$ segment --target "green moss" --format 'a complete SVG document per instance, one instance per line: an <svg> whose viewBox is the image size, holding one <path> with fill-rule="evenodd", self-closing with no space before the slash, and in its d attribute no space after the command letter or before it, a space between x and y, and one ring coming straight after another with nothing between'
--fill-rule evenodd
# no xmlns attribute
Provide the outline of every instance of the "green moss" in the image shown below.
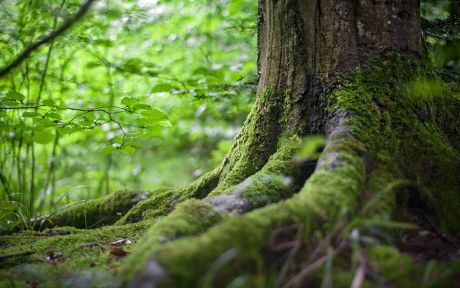
<svg viewBox="0 0 460 288"><path fill-rule="evenodd" d="M25 231L8 236L0 236L1 255L8 255L31 251L30 255L0 260L0 277L8 287L24 287L33 283L41 287L73 287L80 283L89 283L88 286L97 287L107 287L119 286L121 280L114 274L118 271L121 259L111 256L109 252L109 243L116 240L125 239L136 242L152 222L141 222L133 224L120 226L109 226L87 230L81 230L69 227L62 227L41 232ZM133 244L127 245L124 249L129 252ZM56 259L50 260L49 255L57 255Z"/></svg>
<svg viewBox="0 0 460 288"><path fill-rule="evenodd" d="M458 194L455 190L457 180L450 176L458 174L458 162L456 146L459 140L454 140L448 131L455 131L437 123L440 119L447 118L458 123L452 116L457 101L450 96L429 98L430 104L417 100L407 98L405 83L416 80L425 71L415 64L391 56L375 63L370 69L360 70L335 93L331 99L330 110L345 111L352 115L346 124L351 134L330 140L322 156L319 168L308 180L300 192L290 199L254 211L242 216L233 217L218 224L199 236L183 239L166 244L152 256L167 270L179 286L190 287L205 281L202 275L209 275L211 267L221 260L224 254L234 248L237 255L222 268L225 272L214 272L213 279L219 279L224 285L231 275L237 275L243 270L254 274L264 272L250 271L247 267L261 267L260 254L272 231L277 227L305 219L327 219L318 223L329 223L316 229L325 229L345 215L352 215L358 211L363 192L367 190L372 195L393 189L391 183L421 183L426 189L419 191L426 194L436 209L438 218L446 222L445 229L455 231L457 215ZM395 252L396 250L381 250L371 254L382 265L382 271L406 263L404 274L412 274L408 260ZM256 172L252 177L255 192L263 191L261 195L270 195L268 190L283 190L275 185L264 183ZM394 195L388 193L373 210L379 215L386 214L393 206ZM445 204L450 209L457 209L451 215L443 214L442 209ZM445 104L433 107L432 102L455 103L451 106ZM366 167L373 167L375 174L366 175ZM388 271L388 278L397 277L397 271ZM240 179L226 183L230 186L240 183ZM212 193L220 194L230 188L229 187ZM415 273L420 273L420 268L414 268ZM448 199L454 203L442 203ZM265 166L272 165L270 159Z"/></svg>
<svg viewBox="0 0 460 288"><path fill-rule="evenodd" d="M93 228L115 223L119 219L127 212L138 202L149 195L149 192L143 191L119 191L101 198L90 200L74 205L67 207L48 217L44 221L43 226L47 227L60 226L71 226L79 228Z"/></svg>
<svg viewBox="0 0 460 288"><path fill-rule="evenodd" d="M257 98L252 110L248 116L246 121L231 150L224 160L218 186L214 189L213 194L216 195L223 194L224 191L242 182L247 178L262 169L269 159L272 154L275 153L278 147L281 130L279 120L282 110L278 103L282 103L284 95L267 88Z"/></svg>
<svg viewBox="0 0 460 288"><path fill-rule="evenodd" d="M219 279L219 283L223 285L228 282L223 281L221 273L229 275L238 275L238 272L244 271L247 273L253 270L261 260L260 256L260 252L274 224L281 224L277 221L287 216L284 212L266 207L255 211L244 216L238 216L230 218L218 225L213 227L204 234L190 239L186 238L164 245L162 249L157 252L153 257L164 267L165 267L175 281L174 285L177 287L198 287L212 274L212 279ZM212 267L220 262L221 256L232 249L234 256L218 271L213 271Z"/></svg>
<svg viewBox="0 0 460 288"><path fill-rule="evenodd" d="M236 194L241 195L250 201L254 209L270 203L276 202L289 196L298 190L305 180L302 176L306 171L301 171L301 166L297 163L293 162L293 158L298 148L300 143L298 139L283 138L279 148L269 159L262 169L238 184L222 191L218 189L214 191L209 195L210 197L225 194Z"/></svg>
<svg viewBox="0 0 460 288"><path fill-rule="evenodd" d="M420 279L414 279L415 274L421 276L420 268L415 265L410 257L402 255L396 248L389 246L380 246L372 246L367 249L368 253L373 265L379 268L379 273L384 276L384 278L390 281L399 283L398 287L410 287L414 286L415 282L421 282Z"/></svg>
<svg viewBox="0 0 460 288"><path fill-rule="evenodd" d="M171 277L175 281L174 285L181 287L195 287L209 280L209 276L214 280L213 285L225 285L239 273L263 273L263 260L260 255L274 228L294 223L302 219L311 219L319 213L324 216L341 217L332 212L333 209L342 210L346 208L351 210L356 206L357 196L362 189L365 177L364 164L360 157L361 150L355 150L356 143L350 142L351 148L345 150L346 144L341 142L336 148L344 151L342 160L346 163L341 167L336 167L316 172L308 181L300 193L293 198L255 210L242 216L231 217L210 228L207 232L192 238L184 238L168 243L151 255L159 264L167 270ZM230 250L233 255L218 272L213 269ZM335 221L331 218L331 224ZM257 271L255 267L259 267Z"/></svg>
<svg viewBox="0 0 460 288"><path fill-rule="evenodd" d="M315 173L309 178L299 192L287 200L283 200L299 190L306 173L303 166L296 166L292 159L298 146L298 141L264 128L279 127L280 108L271 108L272 92L262 96L252 112L259 117L251 116L222 166L195 183L181 188L158 191L132 209L118 224L145 219L137 224L140 231L153 224L123 264L121 275L128 280L141 270L153 258L164 268L178 287L223 286L245 272L252 283L271 283L269 263L264 257L265 249L275 230L286 225L303 223L309 238L321 239L338 223L344 223L359 212L369 199L382 195L362 217L379 217L390 214L395 200L404 189L396 189L410 183L427 203L444 230L453 233L460 231L459 183L460 161L459 151L460 103L457 87L437 82L442 89L435 89L426 95L419 89L412 89L419 79L435 79L437 76L412 63L390 56L374 63L372 67L359 70L331 96L329 110L349 115L347 123L340 123L336 134L328 140ZM401 288L414 283L422 284L427 268L389 246L371 246L365 249L373 268L388 282ZM22 251L32 245L38 245L40 253L32 257L43 255L49 247L72 249L80 241L86 242L97 237L108 239L133 230L133 225L121 225L108 228L91 230L87 235L75 230L68 236L68 247L57 240L41 240L25 234L0 238L8 253ZM203 201L186 199L233 193L239 193L251 201L254 207L275 203L239 216L223 216L211 205ZM433 268L439 277L429 278L427 285L448 283L460 265L454 263L452 270L443 264L435 263ZM68 267L87 267L90 261L108 261L89 254L85 259L76 258ZM344 283L352 279L350 271L344 271L338 280ZM106 263L103 269L118 269L119 265L111 266ZM292 177L294 184L287 185L285 176ZM23 261L12 259L14 265ZM76 255L73 250L65 250L72 255ZM379 283L367 282L368 287ZM132 238L139 239L140 232Z"/></svg>
<svg viewBox="0 0 460 288"><path fill-rule="evenodd" d="M175 201L174 190L168 189L166 190L155 191L151 197L142 201L138 203L133 207L121 218L115 223L118 225L122 225L124 224L138 222L144 219L153 219L160 216L166 215L174 207Z"/></svg>
<svg viewBox="0 0 460 288"><path fill-rule="evenodd" d="M138 204L128 211L129 212L116 223L119 225L140 221L144 219L153 219L157 217L166 215L173 210L175 205L185 200L193 198L205 198L211 190L217 185L220 168L217 168L207 173L199 179L187 185L181 187L168 189L159 189L151 193L151 197L138 203Z"/></svg>
<svg viewBox="0 0 460 288"><path fill-rule="evenodd" d="M380 276L380 282L374 283L376 287L383 282L394 287L452 287L456 280L460 266L460 261L458 260L447 262L432 260L428 262L418 262L408 255L403 254L394 247L383 245L377 246L369 246L366 250L370 260L370 264Z"/></svg>
<svg viewBox="0 0 460 288"><path fill-rule="evenodd" d="M161 244L177 239L177 238L196 234L201 232L221 220L223 216L215 210L212 205L203 201L195 200L188 200L176 206L174 211L167 216L159 219L147 232L139 242L134 250L124 263L122 273L126 279L131 279L147 262L153 253L161 249Z"/></svg>
<svg viewBox="0 0 460 288"><path fill-rule="evenodd" d="M284 97L283 96L284 101L282 110L282 114L280 120L280 124L282 125L286 125L289 121L290 112L291 112L293 105L293 91L292 86L285 90Z"/></svg>
<svg viewBox="0 0 460 288"><path fill-rule="evenodd" d="M329 107L354 113L355 117L349 123L356 138L366 144L366 148L375 158L376 162L385 167L385 171L390 171L394 179L405 179L417 186L421 199L426 199L428 207L435 212L435 219L444 231L456 234L460 231L460 180L457 176L460 172L460 159L458 134L460 125L460 99L457 86L445 83L429 70L414 63L402 60L393 55L373 63L371 68L359 70L347 81L343 83L344 87L333 94Z"/></svg>

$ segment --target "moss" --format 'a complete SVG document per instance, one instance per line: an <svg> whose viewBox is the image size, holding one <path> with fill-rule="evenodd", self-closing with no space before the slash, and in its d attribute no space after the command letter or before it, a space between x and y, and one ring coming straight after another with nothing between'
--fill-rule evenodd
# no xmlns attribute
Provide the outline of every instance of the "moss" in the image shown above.
<svg viewBox="0 0 460 288"><path fill-rule="evenodd" d="M28 287L32 285L40 287L74 287L78 284L87 283L87 287L114 287L119 286L120 280L116 275L122 260L110 255L108 246L111 241L125 239L135 242L152 223L146 221L122 226L109 226L88 230L84 230L68 227L61 227L57 229L46 230L42 232L24 231L13 235L0 237L1 254L6 255L24 252L32 252L29 256L16 257L0 260L0 277L7 287ZM132 245L127 245L124 249L129 252Z"/></svg>
<svg viewBox="0 0 460 288"><path fill-rule="evenodd" d="M394 247L385 245L369 246L366 251L370 260L370 264L380 278L380 282L374 283L377 286L384 284L396 287L450 287L455 286L460 268L460 261L458 260L447 262L433 260L426 262L418 262L408 255L402 253Z"/></svg>
<svg viewBox="0 0 460 288"><path fill-rule="evenodd" d="M456 88L447 84L428 95L422 95L416 90L407 92L420 79L432 79L437 76L413 63L402 60L395 56L390 56L374 63L372 67L359 70L332 95L328 108L338 115L346 115L347 121L338 123L329 138L316 170L297 194L287 200L281 200L295 193L303 182L301 177L306 177L304 167L291 161L299 142L283 135L277 130L282 109L272 107L272 93L261 97L239 138L221 167L208 174L205 178L182 188L160 191L138 204L118 224L145 219L137 224L140 231L153 224L123 264L121 275L128 281L152 259L161 264L178 287L224 286L245 272L250 282L262 285L272 282L270 264L264 254L275 229L291 224L303 223L308 237L321 239L322 235L329 235L336 223L345 223L360 211L360 206L371 207L363 217L380 217L391 212L395 199L405 189L394 189L410 183L425 200L444 230L453 233L460 231L458 180L460 139L458 140L460 103ZM390 246L369 246L366 250L372 264L387 281L401 287L421 282L426 272L425 265L416 263ZM133 230L131 225L91 230L83 239L83 233L72 229L75 239L69 235L68 247L57 240L40 240L26 234L1 238L0 243L5 245L6 252L23 251L32 244L37 246L41 252L31 258L42 255L50 246L68 250L80 241L86 242L97 237L108 239ZM255 208L274 202L278 202L239 216L223 216L211 205L203 201L186 199L234 193L240 193L251 201ZM456 264L450 269L442 263L435 263L433 268L439 276L429 280L427 285L448 283L460 266ZM90 261L108 261L91 255L71 263L67 267L87 267ZM339 282L350 282L351 274L346 271L340 277ZM374 206L364 204L377 195L383 195ZM117 264L105 264L104 269L119 269ZM293 185L286 185L285 176L294 178ZM16 265L24 260L11 259ZM440 91L445 95L431 95ZM377 283L367 282L370 287ZM140 232L133 237L138 240Z"/></svg>
<svg viewBox="0 0 460 288"><path fill-rule="evenodd" d="M284 101L282 110L282 114L280 118L280 124L284 126L285 125L287 125L289 121L289 117L293 107L293 101L294 103L293 95L293 91L292 87L288 87L290 88L287 88L284 94Z"/></svg>
<svg viewBox="0 0 460 288"><path fill-rule="evenodd" d="M173 212L157 221L147 232L137 245L133 252L124 263L122 273L126 279L131 279L147 262L153 253L161 248L161 244L177 239L177 238L196 234L203 231L214 224L221 220L223 216L215 210L213 206L203 201L195 200L188 200L176 206Z"/></svg>
<svg viewBox="0 0 460 288"><path fill-rule="evenodd" d="M121 218L115 223L118 225L122 225L124 224L138 222L144 219L153 219L157 217L162 216L166 214L171 211L174 205L174 190L168 189L166 190L162 190L155 193L148 199L146 199L138 203L133 207Z"/></svg>
<svg viewBox="0 0 460 288"><path fill-rule="evenodd" d="M254 208L261 207L270 203L276 202L289 196L300 188L309 174L305 171L301 171L302 166L298 163L293 163L293 158L298 148L300 143L298 139L283 138L279 148L269 159L262 169L238 184L222 191L218 189L214 191L209 195L210 197L225 194L236 194L241 195L248 199Z"/></svg>
<svg viewBox="0 0 460 288"><path fill-rule="evenodd" d="M398 283L397 287L410 287L414 286L416 282L420 283L422 279L414 279L414 276L422 274L419 267L415 265L410 257L402 255L400 253L396 248L389 246L385 246L373 246L368 248L367 251L372 262L384 278L392 282L395 281Z"/></svg>
<svg viewBox="0 0 460 288"><path fill-rule="evenodd" d="M166 215L173 210L175 205L185 200L193 198L205 198L211 190L217 185L220 168L217 168L207 173L199 179L187 185L178 188L164 189L157 190L152 193L150 198L140 202L126 213L126 215L116 222L119 225L140 221L144 219L152 219Z"/></svg>
<svg viewBox="0 0 460 288"><path fill-rule="evenodd" d="M119 191L101 198L86 201L82 203L67 207L48 217L44 221L43 226L47 227L60 226L73 226L79 228L93 228L115 223L119 219L132 207L137 203L148 196L150 192L142 191Z"/></svg>
<svg viewBox="0 0 460 288"><path fill-rule="evenodd" d="M230 248L239 252L225 267L225 272L215 272L214 278L224 282L231 275L238 275L241 268L237 268L235 262L252 274L261 272L248 270L248 267L260 267L261 263L260 254L272 231L277 227L305 219L325 219L326 223L333 223L345 215L352 215L358 211L362 194L368 186L371 194L381 193L389 184L398 179L406 179L417 182L426 167L421 161L434 161L440 169L438 173L432 167L428 167L429 175L436 175L438 179L423 180L425 186L436 190L436 197L456 197L456 192L448 193L447 187L453 188L456 180L449 176L458 172L456 150L449 137L442 137L445 128L435 122L439 115L452 115L452 109L446 105L442 110L428 110L422 102L405 98L403 91L408 88L404 84L418 78L419 73L428 73L415 64L401 60L393 55L374 64L371 70L361 69L331 97L333 110L346 112L351 116L343 128L347 132L329 141L323 153L319 167L298 194L288 200L256 210L245 215L231 218L223 221L199 236L179 240L166 244L152 256L167 270L179 286L186 287L195 286L203 281L202 275L208 275L211 268ZM382 267L398 267L399 262L406 263L404 258L392 255L392 251L381 251L372 256L382 262ZM252 178L256 190L268 196L267 190L273 187L256 178L259 174L255 173ZM456 211L448 218L443 218L440 210L436 210L440 218L446 219L448 229L455 228ZM389 212L392 197L380 202L379 214ZM384 175L366 174L366 167L381 165L375 173L385 171ZM430 101L455 101L448 96L430 99ZM443 206L439 199L430 198L433 203L439 208ZM229 186L239 184L241 179L236 179L225 184ZM452 180L444 186L439 186L445 178ZM449 207L453 209L460 201L453 201ZM219 189L213 193L219 194L229 188ZM315 229L328 229L329 224ZM270 159L265 166L272 165ZM370 179L370 186L366 185Z"/></svg>
<svg viewBox="0 0 460 288"><path fill-rule="evenodd" d="M232 217L223 222L223 223L213 227L203 235L191 239L185 238L165 245L153 257L165 268L175 281L174 285L177 287L199 287L201 282L205 280L205 275L209 275L212 265L219 261L219 257L231 249L234 249L236 255L223 268L225 274L231 274L248 268L246 272L253 270L258 261L261 261L260 256L260 252L269 234L270 228L275 223L279 224L277 220L288 215L277 210L269 209L266 207L255 211L243 216ZM223 271L216 271L212 278L219 279L218 273Z"/></svg>
<svg viewBox="0 0 460 288"><path fill-rule="evenodd" d="M373 63L372 67L359 70L348 80L343 83L343 88L334 93L329 106L339 110L351 112L355 115L349 124L355 137L362 142L380 165L386 166L384 170L391 171L395 179L405 179L417 185L420 198L428 201L426 205L435 213L434 217L444 231L454 234L460 232L460 179L456 176L460 171L460 159L458 139L460 120L456 115L460 115L460 99L457 86L445 83L428 69L417 64L399 59L398 56L393 55ZM436 83L429 89L423 89L429 83Z"/></svg>
<svg viewBox="0 0 460 288"><path fill-rule="evenodd" d="M223 191L241 183L247 178L262 169L269 159L272 154L276 152L279 142L281 130L279 120L282 110L278 104L283 101L283 95L267 88L257 98L252 110L248 116L243 126L242 130L237 137L233 146L225 158L223 164L218 186L214 189L213 194L216 195L223 194Z"/></svg>
<svg viewBox="0 0 460 288"><path fill-rule="evenodd" d="M192 238L186 237L164 245L150 256L163 266L175 281L174 285L181 287L195 287L210 279L206 275L213 274L211 279L218 279L219 286L226 284L243 271L247 273L263 273L263 260L260 255L274 228L294 223L302 219L311 219L318 213L324 216L341 217L330 212L334 209L342 210L346 208L351 210L356 206L357 196L363 187L365 174L363 162L359 156L361 151L355 151L354 148L345 149L345 144L341 142L346 165L316 172L308 181L300 193L293 198L255 210L242 216L231 217L210 228L207 232ZM214 271L211 267L220 262L224 254L234 250L234 257L226 263L222 271ZM334 202L332 206L330 200Z"/></svg>

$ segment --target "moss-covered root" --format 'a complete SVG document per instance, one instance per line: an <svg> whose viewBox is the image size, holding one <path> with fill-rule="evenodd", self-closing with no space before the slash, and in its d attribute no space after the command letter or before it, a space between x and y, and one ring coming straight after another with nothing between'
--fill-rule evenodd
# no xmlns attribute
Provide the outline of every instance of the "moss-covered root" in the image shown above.
<svg viewBox="0 0 460 288"><path fill-rule="evenodd" d="M310 176L314 169L316 162L313 158L309 158L305 155L306 159L302 161L293 161L293 157L299 146L300 140L293 138L283 140L280 144L277 152L273 154L261 170L256 173L237 185L223 190L216 189L209 193L210 190L217 185L219 169L213 170L203 178L189 185L178 188L161 191L152 195L150 198L139 203L117 222L117 224L125 224L166 215L174 209L175 205L187 199L194 198L202 198L207 195L206 201L212 204L222 212L230 212L234 214L240 214L248 211L280 200L288 197L300 189L306 179Z"/></svg>
<svg viewBox="0 0 460 288"><path fill-rule="evenodd" d="M153 282L167 286L168 282L161 282L168 278L173 287L195 287L202 285L216 284L213 279L219 279L219 284L225 284L234 279L240 270L257 272L254 267L262 268L263 264L260 253L270 236L271 232L277 227L301 220L327 217L331 219L343 214L337 212L346 209L351 210L356 206L358 195L363 189L365 178L365 165L363 159L363 150L360 144L347 133L337 136L334 140L329 142L322 157L323 161L317 170L310 178L300 192L290 199L279 203L255 210L242 216L231 217L212 227L207 232L192 238L183 238L166 244L148 257L149 262L143 264L142 270L125 266L126 275L136 275L132 281L137 285Z"/></svg>
<svg viewBox="0 0 460 288"><path fill-rule="evenodd" d="M184 236L195 235L205 230L219 221L224 216L215 209L213 205L199 200L191 199L178 204L174 211L167 216L159 219L145 234L129 257L126 259L122 273L126 278L131 278L134 272L141 270L144 264L147 263L151 255L160 248L162 244Z"/></svg>
<svg viewBox="0 0 460 288"><path fill-rule="evenodd" d="M301 188L307 179L313 172L317 161L310 155L304 155L304 160L293 160L301 142L293 136L292 139L286 139L282 140L276 153L272 155L262 169L235 186L223 190L217 189L213 190L206 199L218 207L223 207L223 209L231 212L225 200L237 199L247 202L246 211L239 212L246 212L252 209L262 207L268 204L277 202L290 196Z"/></svg>
<svg viewBox="0 0 460 288"><path fill-rule="evenodd" d="M46 218L40 219L41 223L40 228L59 226L72 226L78 228L94 228L115 223L118 219L140 201L145 199L149 196L151 192L143 191L119 191L100 198L87 201L64 208Z"/></svg>
<svg viewBox="0 0 460 288"><path fill-rule="evenodd" d="M200 199L206 197L211 190L218 184L221 167L219 167L205 174L204 176L189 184L181 187L175 188L158 190L151 194L150 198L147 199L140 202L126 213L123 217L116 222L117 225L120 225L137 222L146 219L153 219L157 217L166 215L174 209L175 205L188 199L195 198Z"/></svg>
<svg viewBox="0 0 460 288"><path fill-rule="evenodd" d="M292 158L299 145L299 140L290 140L282 143L279 149L261 170L233 188L223 190L221 194L212 192L207 199L200 200L188 200L178 205L173 212L158 221L149 231L126 262L124 275L130 277L135 271L139 271L146 263L153 266L150 256L155 254L162 244L181 237L195 235L215 224L228 213L235 214L241 214L258 207L278 201L291 195L301 187L307 177L313 172L316 161L314 160L293 162ZM171 197L177 196L174 189L163 193L138 205L135 209L142 210L145 205L154 205L161 207L171 203ZM150 208L146 211L161 211ZM144 218L148 215L144 214Z"/></svg>

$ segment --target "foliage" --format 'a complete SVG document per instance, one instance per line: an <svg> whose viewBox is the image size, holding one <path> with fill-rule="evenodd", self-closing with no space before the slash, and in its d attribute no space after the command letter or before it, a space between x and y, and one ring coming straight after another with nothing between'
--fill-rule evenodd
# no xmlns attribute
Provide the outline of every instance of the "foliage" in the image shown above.
<svg viewBox="0 0 460 288"><path fill-rule="evenodd" d="M247 0L235 1L159 1L155 0L123 1L101 1L96 2L89 14L65 35L52 41L34 53L17 69L0 79L0 173L1 229L17 225L29 227L33 218L78 200L94 198L120 188L150 189L156 186L183 184L200 175L222 159L247 112L254 96L255 80L255 35L256 3ZM81 2L73 0L1 1L0 67L7 65L28 45L54 29L76 12Z"/></svg>

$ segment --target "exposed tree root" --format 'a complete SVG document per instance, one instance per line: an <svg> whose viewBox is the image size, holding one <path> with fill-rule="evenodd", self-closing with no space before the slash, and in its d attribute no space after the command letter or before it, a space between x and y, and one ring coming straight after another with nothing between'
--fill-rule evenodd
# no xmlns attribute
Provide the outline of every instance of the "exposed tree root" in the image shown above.
<svg viewBox="0 0 460 288"><path fill-rule="evenodd" d="M132 259L136 259L136 263L128 259L123 273L130 279L134 271L142 271L134 278L132 286L163 281L158 279L159 275L153 274L148 277L148 271L152 266L161 267L166 271L163 277L171 277L176 285L183 286L192 286L197 284L201 275L205 275L214 262L229 249L236 249L238 253L238 259L251 262L257 257L258 253L267 242L271 232L277 227L314 217L337 217L334 212L346 208L352 210L356 205L359 194L363 188L366 174L362 158L363 152L358 142L352 138L347 129L340 125L330 134L334 137L327 145L324 153L320 160L318 168L300 192L291 199L255 211L239 217L231 217L213 227L206 233L191 239L186 238L167 244L152 249L144 249L140 252L131 254ZM142 264L139 258L142 252L144 256L144 269L139 269ZM270 195L270 189L264 190L266 195ZM149 260L148 255L152 255Z"/></svg>
<svg viewBox="0 0 460 288"><path fill-rule="evenodd" d="M58 226L72 226L78 228L94 228L115 223L123 215L139 202L145 199L149 196L150 192L144 191L120 191L101 198L87 201L64 208L49 216L39 219L39 224L36 228L44 228Z"/></svg>
<svg viewBox="0 0 460 288"><path fill-rule="evenodd" d="M453 148L459 144L456 139L442 143L444 127L429 122L442 117L450 118L453 112L459 109L459 101L449 97L434 99L440 104L431 103L439 115L421 119L419 113L425 111L408 96L402 94L418 68L401 62L386 60L382 74L369 75L359 74L354 82L334 94L338 111L329 123L328 143L319 161L315 172L308 180L300 191L290 199L235 217L227 217L200 235L180 239L158 246L152 245L150 251L144 249L144 264L128 260L122 270L129 280L135 274L130 286L158 284L168 286L192 287L198 285L217 285L234 281L244 272L249 278L248 283L256 284L256 275L266 275L266 264L260 256L276 228L297 223L310 223L314 228L310 232L326 231L327 223L337 223L341 218L350 219L365 202L361 212L373 219L372 225L400 225L385 221L398 204L405 212L408 206L415 205L425 213L433 213L432 217L446 231L456 232L455 212L444 214L444 205L450 205L434 198L446 197L447 189L455 187L458 181L443 170L438 179L445 175L449 184L439 186L439 181L418 180L417 176L433 174L442 165L453 171L460 171L458 151ZM434 189L428 194L418 189L416 193L423 205L414 204L410 195L405 192L412 184L425 190ZM410 163L406 162L407 156L415 153L422 159L432 159L431 167L420 167L418 159ZM223 194L239 193L239 187L244 186L246 180ZM287 282L286 287L295 287L307 280L299 276L302 281ZM271 191L283 191L281 187L273 189L260 189L264 195L271 195ZM393 68L408 73L401 75L389 76ZM397 93L398 97L385 100L380 95L392 95L387 93ZM403 126L412 129L416 134L405 135ZM332 256L325 256L316 263L325 264ZM219 209L223 205L217 200L218 211L232 212L232 209ZM332 251L340 251L342 246L330 245ZM258 183L257 173L247 179ZM416 112L408 112L403 109L413 106ZM380 253L375 251L380 249L369 248L371 254ZM134 252L132 258L139 259L139 252ZM388 82L382 83L382 75L388 77ZM357 275L356 282L362 282L362 275ZM379 194L368 203L370 195ZM401 112L393 105L404 107ZM399 211L395 216L405 218ZM239 212L250 211L240 207ZM453 104L448 108L442 103ZM244 201L242 207L249 207ZM449 197L459 197L455 193ZM400 181L402 177L410 180ZM459 119L451 119L457 123ZM377 94L375 89L381 89Z"/></svg>
<svg viewBox="0 0 460 288"><path fill-rule="evenodd" d="M228 285L297 287L307 284L314 287L333 282L380 285L405 285L414 281L419 284L448 282L460 261L436 279L432 273L446 269L444 263L418 264L395 248L414 247L413 242L394 234L395 229L411 228L415 226L396 222L392 218L420 225L418 233L443 236L438 240L448 239L450 247L456 247L455 235L460 231L459 187L460 153L459 127L460 103L458 88L445 83L444 95L429 98L410 94L410 85L421 79L431 79L435 76L417 66L392 56L375 63L372 73L365 69L357 72L350 81L341 83L342 87L331 94L327 130L327 143L318 160L312 157L301 160L293 160L300 143L297 137L276 133L276 145L270 144L270 156L264 156L249 168L241 170L252 158L238 159L234 153L243 148L253 152L241 154L250 157L256 157L261 137L254 144L247 142L251 137L242 135L222 166L192 184L179 188L154 191L148 198L134 205L137 193L116 194L86 204L87 210L83 212L84 204L76 205L51 217L52 223L89 227L117 222L115 226L90 230L71 230L79 235L87 233L90 240L96 235L108 238L107 230L118 231L114 235L135 229L137 242L126 259L122 260L119 274L130 287L170 286L175 287L207 287ZM24 252L27 244L14 245L15 235L3 238L8 247L4 255ZM78 236L64 235L45 241L39 246L41 254L60 237L77 242ZM243 129L251 134L257 130L255 126ZM120 219L116 212L127 213ZM18 264L26 260L8 260ZM415 281L413 275L422 275ZM439 231L428 228L437 226Z"/></svg>
<svg viewBox="0 0 460 288"><path fill-rule="evenodd" d="M144 219L153 219L160 216L166 215L171 212L175 205L185 200L195 198L203 198L217 185L221 168L220 167L209 172L202 177L188 185L177 188L169 189L163 189L152 193L150 198L140 202L130 210L116 223L120 225L140 221Z"/></svg>

